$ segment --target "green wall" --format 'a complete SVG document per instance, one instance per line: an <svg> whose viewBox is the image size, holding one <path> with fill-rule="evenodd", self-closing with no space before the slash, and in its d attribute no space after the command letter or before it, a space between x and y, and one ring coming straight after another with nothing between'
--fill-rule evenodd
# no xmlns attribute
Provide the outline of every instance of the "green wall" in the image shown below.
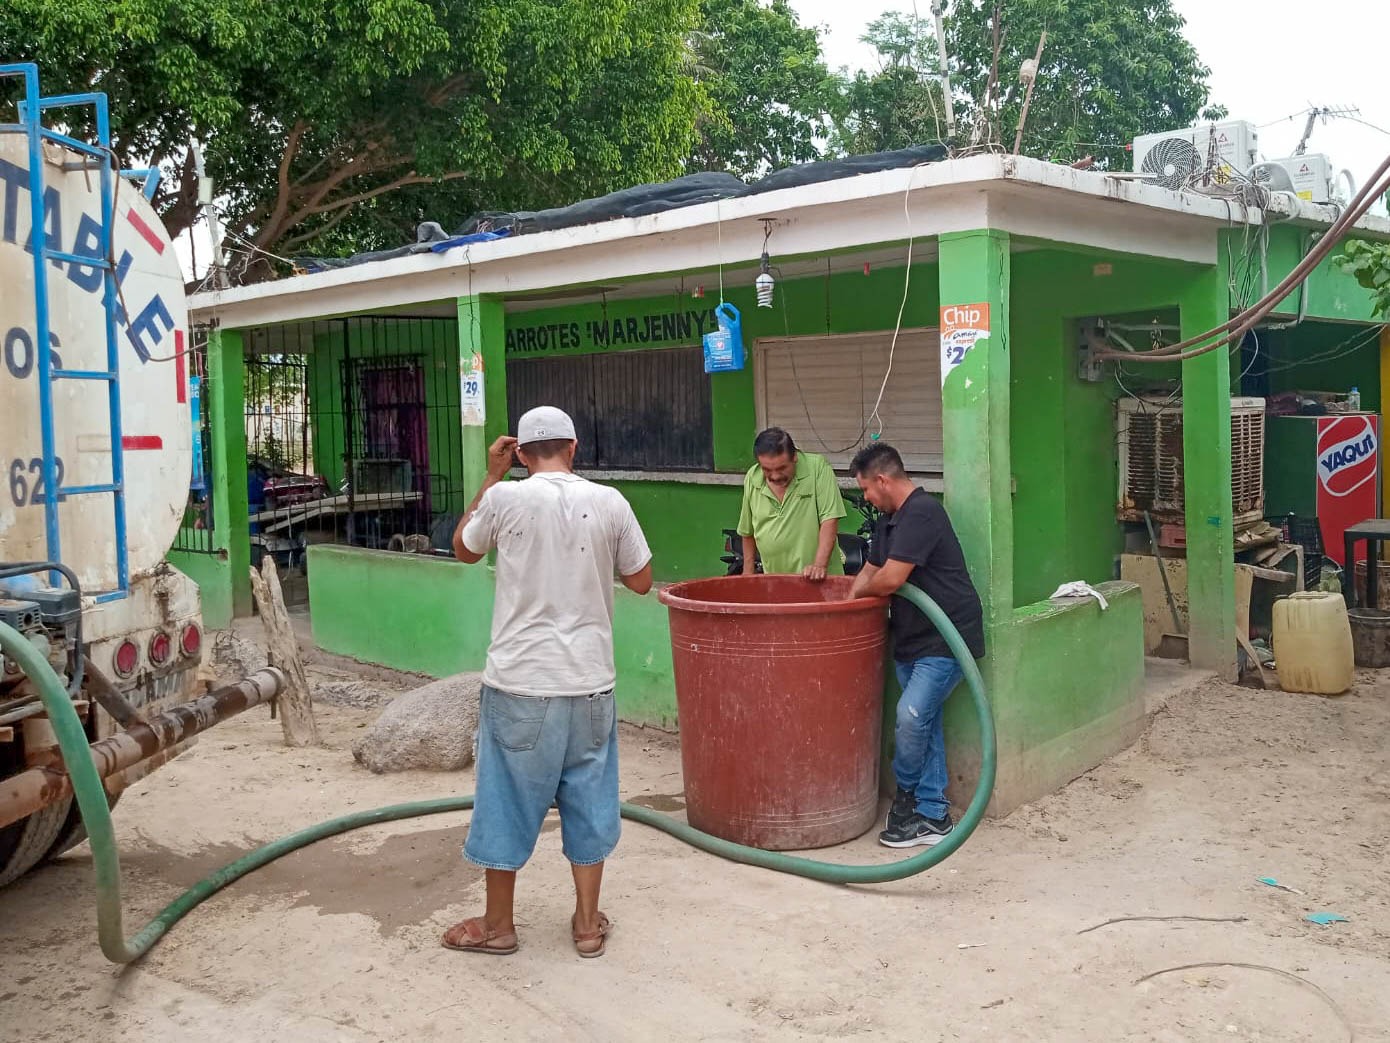
<svg viewBox="0 0 1390 1043"><path fill-rule="evenodd" d="M1307 299L1305 307L1307 317L1356 322L1376 321L1371 313L1372 303L1369 293L1357 283L1355 277L1342 269L1338 262L1344 249L1339 245L1328 259L1314 269L1307 282ZM1271 228L1266 265L1269 273L1268 286L1272 290L1282 279L1306 254L1310 244L1310 230L1277 224ZM1298 310L1300 290L1295 289L1280 304L1280 310L1292 313ZM1238 257L1244 239L1236 233L1224 233ZM1263 281L1257 283L1255 291L1249 303L1260 296Z"/></svg>
<svg viewBox="0 0 1390 1043"><path fill-rule="evenodd" d="M327 651L436 677L482 670L489 642L494 584L493 571L483 563L467 566L452 560L354 548L321 545L308 548L308 572L314 642ZM671 729L676 723L669 634L665 609L652 594L640 597L620 588L615 597L614 642L618 681L616 693L620 715L624 721Z"/></svg>
<svg viewBox="0 0 1390 1043"><path fill-rule="evenodd" d="M1101 255L1045 248L1015 253L1012 258L1011 463L1015 484L1014 605L1025 606L1047 597L1060 583L1072 580L1100 581L1112 578L1114 557L1122 548L1123 528L1116 520L1117 466L1113 405L1121 393L1113 376L1099 382L1082 381L1078 375L1079 319L1173 309L1196 275L1190 267L1120 254ZM1156 366L1150 380L1173 375L1174 367Z"/></svg>
<svg viewBox="0 0 1390 1043"><path fill-rule="evenodd" d="M752 286L725 285L725 299L739 310L749 361L742 371L711 375L711 400L715 470L725 472L741 472L754 463L750 444L757 432L752 350L758 338L891 331L903 293L905 267L884 267L825 276L778 281L772 309L757 308ZM507 358L528 358L606 351L698 345L700 328L710 329L707 313L719 303L719 288L710 280L701 298L692 297L693 286L685 293L652 298L512 312L507 315L508 335L514 342L520 334L542 327L578 329L578 336L566 335L560 347L551 335L545 347L532 347L535 341L508 349ZM639 337L647 333L646 316L701 314L705 326L691 320L689 336L669 336L670 324L660 328L658 338L634 343L626 337L619 343L596 344L590 334L590 325L639 320ZM909 298L903 317L903 328L934 327L938 320L937 265L916 263L911 270Z"/></svg>
<svg viewBox="0 0 1390 1043"><path fill-rule="evenodd" d="M1377 412L1381 410L1380 351L1378 338L1369 327L1310 321L1289 329L1266 334L1262 341L1267 344L1269 389L1271 393L1296 390L1329 392L1344 394L1354 387L1358 387L1363 410ZM1256 360L1252 375L1265 368Z"/></svg>
<svg viewBox="0 0 1390 1043"><path fill-rule="evenodd" d="M210 463L206 479L213 506L212 555L171 550L165 558L198 584L205 628L226 628L235 617L249 615L253 607L249 578L249 549L244 388L243 334L235 330L214 330L207 341L208 390L201 405L209 419Z"/></svg>
<svg viewBox="0 0 1390 1043"><path fill-rule="evenodd" d="M652 550L654 574L664 582L719 574L724 567L718 559L723 552L722 529L736 527L741 503L741 487L705 485L671 482L626 481L606 483L618 489L631 504Z"/></svg>
<svg viewBox="0 0 1390 1043"><path fill-rule="evenodd" d="M507 337L513 340L539 328L550 327L544 347L537 347L534 332L529 346L509 349L508 359L605 351L651 349L699 344L699 331L711 329L709 313L719 302L717 285L706 285L704 297L677 295L511 312L506 315ZM774 309L757 309L751 286L726 286L726 299L742 313L744 340L751 354L756 338L891 330L902 295L905 269L900 266L778 282ZM721 567L722 529L737 524L740 487L643 480L612 482L630 501L653 549L656 578L666 581L716 573ZM458 378L458 326L453 322L403 320L348 327L351 355L424 354L433 471L452 460L450 478L456 493L448 504L434 509L461 512L464 508ZM308 358L315 466L335 489L345 473L341 370L345 332L335 324L324 323L315 339L313 352ZM742 371L710 376L715 471L739 474L753 463L751 444L757 431L752 357ZM935 326L938 312L937 268L933 263L913 265L910 297L902 320L905 328ZM657 339L594 344L589 324L642 322L641 333L648 334L647 315L700 315L702 323L688 319L689 337L663 335L676 332L669 323L651 328ZM487 379L489 430L505 404L505 380ZM861 521L852 511L844 526L851 533Z"/></svg>
<svg viewBox="0 0 1390 1043"><path fill-rule="evenodd" d="M165 558L168 562L198 584L204 629L222 629L230 626L236 615L230 561L224 552L205 553L171 550Z"/></svg>
<svg viewBox="0 0 1390 1043"><path fill-rule="evenodd" d="M1136 741L1145 728L1142 599L1137 585L1111 582L1097 585L1110 604L1103 612L1094 600L1043 603L1016 610L1006 624L992 628L988 636L989 654L982 667L997 734L999 770L991 810L998 815L1054 790ZM947 705L946 722L952 800L961 808L973 789L980 765L977 720L962 692Z"/></svg>

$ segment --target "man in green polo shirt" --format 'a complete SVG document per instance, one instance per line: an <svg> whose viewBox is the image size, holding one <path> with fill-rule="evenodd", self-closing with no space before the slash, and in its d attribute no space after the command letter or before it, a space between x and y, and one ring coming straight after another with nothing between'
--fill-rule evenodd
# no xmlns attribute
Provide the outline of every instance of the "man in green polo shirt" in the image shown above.
<svg viewBox="0 0 1390 1043"><path fill-rule="evenodd" d="M788 431L774 427L761 432L754 441L755 465L746 473L738 532L742 538L744 575L755 573L756 554L760 553L765 574L800 574L818 583L829 573L842 573L842 560L837 543L838 522L847 513L832 467L822 455L798 451Z"/></svg>

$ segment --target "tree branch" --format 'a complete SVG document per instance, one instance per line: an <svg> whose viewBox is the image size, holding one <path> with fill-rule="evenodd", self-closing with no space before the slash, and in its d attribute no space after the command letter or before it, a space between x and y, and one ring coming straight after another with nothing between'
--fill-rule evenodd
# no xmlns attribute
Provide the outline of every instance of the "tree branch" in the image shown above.
<svg viewBox="0 0 1390 1043"><path fill-rule="evenodd" d="M309 214L327 213L378 197L402 187L415 184L438 183L469 177L471 173L464 171L456 171L436 176L424 176L412 173L382 186L322 205L312 208Z"/></svg>
<svg viewBox="0 0 1390 1043"><path fill-rule="evenodd" d="M459 90L467 85L472 77L467 73L462 73L452 77L435 89L427 93L424 99L426 103L433 107L440 107L447 101Z"/></svg>
<svg viewBox="0 0 1390 1043"><path fill-rule="evenodd" d="M288 239L278 244L279 251L287 254L292 250L325 234L338 224L352 212L350 207L345 207L340 210L319 227Z"/></svg>
<svg viewBox="0 0 1390 1043"><path fill-rule="evenodd" d="M309 126L302 120L297 120L290 130L285 150L278 167L278 185L275 205L267 222L271 226L277 226L284 218L289 209L291 188L289 175L292 162L299 150L300 143Z"/></svg>

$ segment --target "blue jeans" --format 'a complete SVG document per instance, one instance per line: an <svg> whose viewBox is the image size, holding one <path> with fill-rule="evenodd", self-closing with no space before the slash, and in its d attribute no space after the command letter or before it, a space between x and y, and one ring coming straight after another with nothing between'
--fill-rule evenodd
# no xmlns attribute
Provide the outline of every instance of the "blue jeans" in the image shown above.
<svg viewBox="0 0 1390 1043"><path fill-rule="evenodd" d="M917 811L928 818L938 820L948 815L949 805L945 794L948 776L942 717L943 706L964 673L954 658L928 657L894 664L902 691L897 708L894 755L892 766L898 787L915 795Z"/></svg>
<svg viewBox="0 0 1390 1043"><path fill-rule="evenodd" d="M544 819L553 803L559 809L564 857L577 866L602 863L617 845L620 833L618 754L613 692L575 697L521 697L482 686L477 761L476 802L463 853L469 861L489 869L518 870L530 859Z"/></svg>

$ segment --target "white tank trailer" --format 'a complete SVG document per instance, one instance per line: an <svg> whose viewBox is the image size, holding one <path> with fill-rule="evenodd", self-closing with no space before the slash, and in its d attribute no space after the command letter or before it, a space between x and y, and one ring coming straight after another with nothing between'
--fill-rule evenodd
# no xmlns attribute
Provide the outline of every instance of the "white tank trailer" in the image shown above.
<svg viewBox="0 0 1390 1043"><path fill-rule="evenodd" d="M29 135L14 128L0 135L0 619L22 632L66 680L92 740L129 741L137 729L203 694L199 678L203 639L198 586L164 560L185 517L193 458L187 320L183 278L172 242L138 183L101 171L102 159L51 140L42 145L47 250L69 256L46 260L49 344L39 344L33 248ZM0 658L0 886L80 841L84 835L75 803L54 780L63 778L53 734L32 682L12 659ZM99 257L103 216L111 217L108 260L117 276L118 381L125 529L119 532L113 484L113 454L109 372L104 269L77 261ZM125 787L175 756L193 740L168 736L147 756L105 778L112 805ZM81 594L49 568L14 576L16 566L53 561L46 468L57 486L58 561L76 578ZM41 356L45 350L56 376L51 382L53 462L45 468L42 431ZM39 798L33 784L40 768L49 772Z"/></svg>

